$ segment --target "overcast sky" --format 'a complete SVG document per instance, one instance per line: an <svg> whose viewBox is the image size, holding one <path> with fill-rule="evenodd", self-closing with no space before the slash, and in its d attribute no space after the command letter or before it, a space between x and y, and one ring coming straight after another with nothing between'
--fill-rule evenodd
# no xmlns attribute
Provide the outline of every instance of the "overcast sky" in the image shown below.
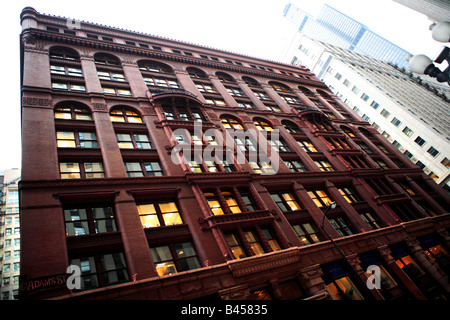
<svg viewBox="0 0 450 320"><path fill-rule="evenodd" d="M285 42L290 39L291 24L282 17L283 10L289 1L283 0L155 0L138 1L134 0L121 1L87 0L67 1L45 0L14 0L3 6L0 24L3 42L1 53L4 64L1 80L2 100L0 107L0 172L5 169L21 167L20 155L20 99L19 56L20 13L25 6L33 6L38 12L112 26L193 43L224 50L271 60L279 61ZM315 16L325 2L363 24L404 49L414 54L423 53L434 59L444 44L434 41L428 28L431 23L425 16L390 0L365 1L351 0L330 0L326 1L292 0L294 4Z"/></svg>

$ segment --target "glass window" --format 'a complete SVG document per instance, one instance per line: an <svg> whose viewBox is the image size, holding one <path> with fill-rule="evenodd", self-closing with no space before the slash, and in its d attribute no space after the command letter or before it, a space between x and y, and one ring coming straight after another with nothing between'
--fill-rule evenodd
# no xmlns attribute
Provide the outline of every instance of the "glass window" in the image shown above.
<svg viewBox="0 0 450 320"><path fill-rule="evenodd" d="M304 164L299 160L291 160L289 161L285 160L284 162L291 172L306 172L307 170Z"/></svg>
<svg viewBox="0 0 450 320"><path fill-rule="evenodd" d="M420 146L423 146L424 145L426 141L419 136L413 141L416 143Z"/></svg>
<svg viewBox="0 0 450 320"><path fill-rule="evenodd" d="M278 193L271 193L271 197L276 203L282 212L287 212L292 211L301 210L301 207L300 207L292 194L287 192L282 192Z"/></svg>
<svg viewBox="0 0 450 320"><path fill-rule="evenodd" d="M81 174L80 167L79 163L60 163L60 175L61 179L77 179L81 178Z"/></svg>
<svg viewBox="0 0 450 320"><path fill-rule="evenodd" d="M356 191L353 187L344 187L338 189L342 196L346 199L348 203L358 202L361 201L359 196Z"/></svg>
<svg viewBox="0 0 450 320"><path fill-rule="evenodd" d="M262 247L254 233L255 232L249 231L245 231L244 234L249 244L255 255L261 255L265 253Z"/></svg>
<svg viewBox="0 0 450 320"><path fill-rule="evenodd" d="M310 190L312 191L307 191L308 194L314 202L318 207L324 207L329 205L332 201L329 197L325 191L321 190Z"/></svg>
<svg viewBox="0 0 450 320"><path fill-rule="evenodd" d="M215 193L204 193L204 195L213 214L216 215L223 215L224 213L224 212L218 199L218 198Z"/></svg>
<svg viewBox="0 0 450 320"><path fill-rule="evenodd" d="M241 210L236 200L233 195L229 192L228 191L224 191L223 193L222 191L222 196L223 196L228 206L232 213L241 213Z"/></svg>
<svg viewBox="0 0 450 320"><path fill-rule="evenodd" d="M240 242L238 236L232 233L230 234L225 234L225 237L228 244L236 260L237 259L241 259L246 257L246 255Z"/></svg>
<svg viewBox="0 0 450 320"><path fill-rule="evenodd" d="M178 258L181 269L183 271L196 269L201 267L201 265L198 259L197 254L192 243L190 242L185 242L187 243L175 244L174 247L175 251Z"/></svg>
<svg viewBox="0 0 450 320"><path fill-rule="evenodd" d="M302 223L297 225L293 225L293 228L295 232L300 240L304 245L308 245L314 243L316 243L322 241L322 238L320 234L313 223Z"/></svg>
<svg viewBox="0 0 450 320"><path fill-rule="evenodd" d="M334 229L342 236L346 236L354 234L350 226L350 224L346 218L342 216L343 217L338 217L330 219L329 220Z"/></svg>
<svg viewBox="0 0 450 320"><path fill-rule="evenodd" d="M305 152L318 152L317 150L311 142L304 140L297 140L297 142L302 148Z"/></svg>
<svg viewBox="0 0 450 320"><path fill-rule="evenodd" d="M57 119L78 120L92 120L92 117L89 111L83 108L72 106L68 106L64 107L59 107L55 109L55 112L54 117Z"/></svg>
<svg viewBox="0 0 450 320"><path fill-rule="evenodd" d="M64 213L66 229L66 236L75 236L94 233L100 233L117 231L112 207L88 207L84 208L78 208L64 209Z"/></svg>
<svg viewBox="0 0 450 320"><path fill-rule="evenodd" d="M221 121L223 126L227 129L244 129L237 119L231 117L225 116L220 118Z"/></svg>
<svg viewBox="0 0 450 320"><path fill-rule="evenodd" d="M439 151L433 147L430 147L427 151L431 156L436 157L439 153Z"/></svg>
<svg viewBox="0 0 450 320"><path fill-rule="evenodd" d="M175 273L177 272L173 257L171 252L169 246L159 246L161 247L151 248L150 249L153 260L155 264L156 270L159 276L162 276Z"/></svg>
<svg viewBox="0 0 450 320"><path fill-rule="evenodd" d="M139 204L137 207L143 227L146 228L183 224L179 211L175 202L171 201L167 202L157 202L146 204Z"/></svg>
<svg viewBox="0 0 450 320"><path fill-rule="evenodd" d="M141 118L136 112L125 109L117 109L119 110L114 110L110 112L110 117L111 121L116 122L121 122L138 123L142 123L142 119Z"/></svg>

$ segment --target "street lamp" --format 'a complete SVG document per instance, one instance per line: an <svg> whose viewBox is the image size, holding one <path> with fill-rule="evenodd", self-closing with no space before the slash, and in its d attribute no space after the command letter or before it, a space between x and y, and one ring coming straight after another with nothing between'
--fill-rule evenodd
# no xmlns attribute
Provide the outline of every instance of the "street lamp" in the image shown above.
<svg viewBox="0 0 450 320"><path fill-rule="evenodd" d="M323 215L322 223L320 227L323 230L327 237L334 246L339 253L347 264L352 273L354 274L356 278L360 283L362 288L370 293L369 297L373 299L376 299L372 291L370 291L353 266L329 234L325 229L324 224L325 217L329 210L332 210L336 208L337 204L333 200L328 206L325 211Z"/></svg>
<svg viewBox="0 0 450 320"><path fill-rule="evenodd" d="M434 61L439 64L446 60L449 66L443 71L434 65L432 60L426 56L422 54L417 55L413 56L408 56L406 59L409 65L409 69L413 72L421 74L425 74L431 77L435 77L438 82L446 82L450 85L450 48L444 46L442 50ZM432 34L433 39L440 42L450 42L450 21L445 21L437 23L433 23L430 27Z"/></svg>

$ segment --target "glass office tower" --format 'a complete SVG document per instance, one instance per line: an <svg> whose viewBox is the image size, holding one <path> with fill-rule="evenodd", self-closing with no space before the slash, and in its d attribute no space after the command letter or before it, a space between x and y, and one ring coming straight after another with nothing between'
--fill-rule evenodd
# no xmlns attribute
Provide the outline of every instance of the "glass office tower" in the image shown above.
<svg viewBox="0 0 450 320"><path fill-rule="evenodd" d="M407 67L406 57L411 54L370 30L364 25L333 8L325 4L318 16L314 18L289 2L284 11L284 16L292 22L298 25L301 33L313 39L346 49L354 51L357 53L369 56L373 58L392 63L402 67Z"/></svg>

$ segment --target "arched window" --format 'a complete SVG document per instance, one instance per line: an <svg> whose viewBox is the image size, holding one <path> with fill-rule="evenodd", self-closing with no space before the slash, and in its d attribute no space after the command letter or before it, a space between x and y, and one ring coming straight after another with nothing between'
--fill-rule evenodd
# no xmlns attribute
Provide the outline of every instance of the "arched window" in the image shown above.
<svg viewBox="0 0 450 320"><path fill-rule="evenodd" d="M92 116L91 113L88 108L82 105L83 104L71 103L66 103L63 105L55 107L55 111L54 115L55 119L78 120L92 120Z"/></svg>
<svg viewBox="0 0 450 320"><path fill-rule="evenodd" d="M227 129L244 129L243 125L241 124L239 120L232 116L226 115L222 115L220 118L221 121L223 126Z"/></svg>
<svg viewBox="0 0 450 320"><path fill-rule="evenodd" d="M171 67L165 64L153 61L148 61L144 60L142 61L138 61L138 65L141 72L143 79L151 91L153 89L150 87L167 88L181 88L174 73Z"/></svg>
<svg viewBox="0 0 450 320"><path fill-rule="evenodd" d="M273 127L265 120L261 118L254 118L253 122L258 130L263 131L273 131Z"/></svg>
<svg viewBox="0 0 450 320"><path fill-rule="evenodd" d="M206 79L208 78L205 72L197 68L192 67L188 67L186 70L190 76L191 78L195 78Z"/></svg>
<svg viewBox="0 0 450 320"><path fill-rule="evenodd" d="M234 78L230 75L226 73L222 72L216 72L216 76L223 82L234 83L236 82Z"/></svg>
<svg viewBox="0 0 450 320"><path fill-rule="evenodd" d="M373 134L369 131L368 130L363 128L359 128L359 131L365 135L366 137L370 138L374 138Z"/></svg>
<svg viewBox="0 0 450 320"><path fill-rule="evenodd" d="M95 63L100 65L115 66L121 66L121 63L119 59L115 56L110 54L104 53L95 53L94 56Z"/></svg>
<svg viewBox="0 0 450 320"><path fill-rule="evenodd" d="M50 58L68 60L76 61L80 61L80 57L78 53L74 50L70 48L64 47L51 47L49 51Z"/></svg>
<svg viewBox="0 0 450 320"><path fill-rule="evenodd" d="M317 90L317 91L323 98L328 99L333 99L331 95L328 93L322 90Z"/></svg>
<svg viewBox="0 0 450 320"><path fill-rule="evenodd" d="M85 92L86 90L79 54L75 50L64 47L54 47L50 49L49 59L52 88L53 89L77 92Z"/></svg>
<svg viewBox="0 0 450 320"><path fill-rule="evenodd" d="M168 65L159 62L147 60L140 60L142 61L138 61L138 66L141 71L146 71L150 72L163 73L173 74L174 72L172 68Z"/></svg>
<svg viewBox="0 0 450 320"><path fill-rule="evenodd" d="M314 94L311 90L307 88L302 86L298 86L299 89L307 96L314 96Z"/></svg>
<svg viewBox="0 0 450 320"><path fill-rule="evenodd" d="M292 92L291 87L290 89L287 85L277 82L269 82L276 91L283 92Z"/></svg>
<svg viewBox="0 0 450 320"><path fill-rule="evenodd" d="M354 138L356 136L352 129L348 128L350 127L345 126L341 126L341 128L346 134L348 136L351 138Z"/></svg>
<svg viewBox="0 0 450 320"><path fill-rule="evenodd" d="M287 120L282 120L282 124L288 132L292 134L293 133L302 133L302 131L294 122Z"/></svg>
<svg viewBox="0 0 450 320"><path fill-rule="evenodd" d="M121 108L116 108L110 112L110 118L112 122L118 122L137 123L142 123L142 120L139 114L134 111L132 111L128 108L124 107L119 107Z"/></svg>
<svg viewBox="0 0 450 320"><path fill-rule="evenodd" d="M255 87L261 87L260 83L256 80L253 78L247 76L243 76L242 79L247 85Z"/></svg>

